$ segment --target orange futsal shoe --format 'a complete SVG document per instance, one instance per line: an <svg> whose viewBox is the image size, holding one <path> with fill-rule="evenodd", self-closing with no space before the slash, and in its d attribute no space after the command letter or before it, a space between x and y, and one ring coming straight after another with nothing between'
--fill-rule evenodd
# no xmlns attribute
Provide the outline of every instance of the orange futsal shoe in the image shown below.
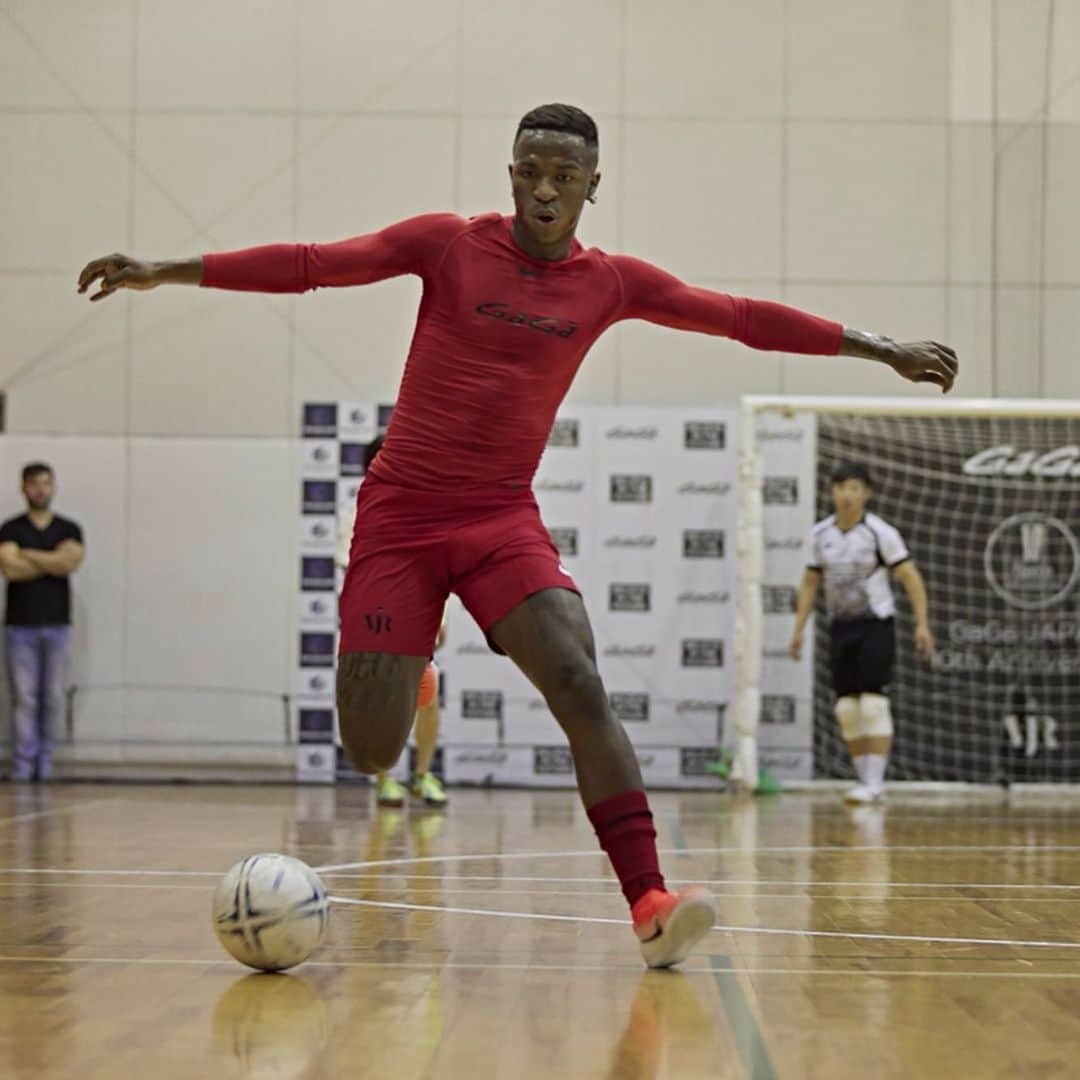
<svg viewBox="0 0 1080 1080"><path fill-rule="evenodd" d="M710 893L701 886L691 886L674 893L652 888L634 904L632 910L633 925L646 963L649 968L665 968L682 962L696 943L711 929L716 919L716 904Z"/></svg>

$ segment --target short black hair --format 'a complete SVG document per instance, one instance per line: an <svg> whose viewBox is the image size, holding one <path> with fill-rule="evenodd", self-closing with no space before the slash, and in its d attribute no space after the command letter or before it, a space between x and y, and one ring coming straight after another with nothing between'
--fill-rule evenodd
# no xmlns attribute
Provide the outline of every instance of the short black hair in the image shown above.
<svg viewBox="0 0 1080 1080"><path fill-rule="evenodd" d="M382 448L385 439L385 435L381 434L365 447L364 454L364 466L365 474L370 468L372 463L375 459Z"/></svg>
<svg viewBox="0 0 1080 1080"><path fill-rule="evenodd" d="M850 461L838 463L831 473L831 484L835 485L850 479L854 479L862 482L868 487L872 487L870 474L867 468L862 464Z"/></svg>
<svg viewBox="0 0 1080 1080"><path fill-rule="evenodd" d="M562 132L581 136L587 147L598 151L598 132L596 123L589 115L579 108L570 105L553 103L540 106L529 111L521 119L515 137L514 144L524 131L538 130Z"/></svg>
<svg viewBox="0 0 1080 1080"><path fill-rule="evenodd" d="M22 481L24 484L35 477L42 474L54 475L53 470L48 464L39 461L26 464L22 471Z"/></svg>

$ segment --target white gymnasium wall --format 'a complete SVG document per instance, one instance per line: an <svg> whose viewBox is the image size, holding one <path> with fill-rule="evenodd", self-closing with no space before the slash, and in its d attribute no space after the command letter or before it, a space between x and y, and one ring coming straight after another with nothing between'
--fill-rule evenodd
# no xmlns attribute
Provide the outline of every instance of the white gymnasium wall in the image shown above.
<svg viewBox="0 0 1080 1080"><path fill-rule="evenodd" d="M505 165L514 124L524 109L552 98L580 103L601 123L603 186L581 229L584 241L645 256L700 284L800 304L856 326L952 341L964 359L961 393L974 396L1080 396L1080 204L1075 197L1080 145L1080 0L666 0L550 0L541 11L523 0L190 0L0 0L0 381L6 392L7 447L1 457L11 485L27 445L58 463L64 508L88 523L92 553L78 583L86 633L77 640L76 663L96 680L153 681L209 669L238 688L260 678L277 687L293 662L288 631L295 482L282 441L297 435L303 400L392 400L419 293L413 281L292 299L176 291L116 298L92 308L74 292L74 274L87 258L119 248L154 258L275 240L339 238L435 207L470 213L509 207ZM926 394L873 365L756 354L725 342L628 324L601 341L571 391L571 404L670 405L729 402L742 393ZM149 722L167 734L178 698L88 703L87 723ZM271 706L248 704L241 727L252 740L273 724ZM169 658L151 637L160 606L175 606ZM201 706L208 727L226 706L215 698ZM196 483L194 461L218 477ZM90 438L73 456L64 438ZM247 546L256 525L265 548Z"/></svg>

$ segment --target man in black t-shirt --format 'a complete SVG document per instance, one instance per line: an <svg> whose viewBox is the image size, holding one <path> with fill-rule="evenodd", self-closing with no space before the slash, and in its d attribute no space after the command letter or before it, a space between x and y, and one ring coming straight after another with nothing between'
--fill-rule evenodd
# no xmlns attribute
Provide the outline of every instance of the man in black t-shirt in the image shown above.
<svg viewBox="0 0 1080 1080"><path fill-rule="evenodd" d="M35 462L24 467L22 489L27 502L27 512L0 525L0 570L8 582L5 627L6 656L12 695L13 759L12 780L51 779L53 771L53 750L63 702L65 671L70 639L71 607L69 576L80 566L84 555L82 531L76 523L51 512L55 478L50 466Z"/></svg>

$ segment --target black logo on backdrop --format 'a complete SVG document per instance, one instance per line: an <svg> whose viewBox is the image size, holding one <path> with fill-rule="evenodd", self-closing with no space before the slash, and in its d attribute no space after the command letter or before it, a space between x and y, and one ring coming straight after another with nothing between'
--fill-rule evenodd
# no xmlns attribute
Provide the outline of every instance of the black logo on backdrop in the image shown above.
<svg viewBox="0 0 1080 1080"><path fill-rule="evenodd" d="M621 612L647 612L651 610L651 586L646 583L611 583L609 587L609 610Z"/></svg>
<svg viewBox="0 0 1080 1080"><path fill-rule="evenodd" d="M779 725L793 725L796 720L796 701L794 697L786 695L763 695L761 701L761 720L762 724Z"/></svg>
<svg viewBox="0 0 1080 1080"><path fill-rule="evenodd" d="M388 634L392 633L392 616L384 612L383 608L379 605L374 612L364 614L364 618L368 631L378 636L384 632Z"/></svg>
<svg viewBox="0 0 1080 1080"><path fill-rule="evenodd" d="M702 604L717 605L722 605L730 602L730 593L725 591L713 591L707 592L687 591L680 594L677 600L678 605Z"/></svg>
<svg viewBox="0 0 1080 1080"><path fill-rule="evenodd" d="M503 695L501 691L485 690L463 690L462 695L462 707L461 714L464 719L485 720L501 720L503 713Z"/></svg>
<svg viewBox="0 0 1080 1080"><path fill-rule="evenodd" d="M617 474L610 477L610 501L618 503L652 503L653 476L638 474Z"/></svg>
<svg viewBox="0 0 1080 1080"><path fill-rule="evenodd" d="M623 645L613 644L605 647L603 655L610 658L639 659L653 658L656 652L655 646L647 644Z"/></svg>
<svg viewBox="0 0 1080 1080"><path fill-rule="evenodd" d="M533 751L533 771L535 775L573 775L573 759L569 747L548 747L536 746Z"/></svg>
<svg viewBox="0 0 1080 1080"><path fill-rule="evenodd" d="M763 491L763 501L765 505L778 505L793 506L798 504L798 477L774 476L764 478Z"/></svg>
<svg viewBox="0 0 1080 1080"><path fill-rule="evenodd" d="M336 436L338 428L337 413L337 405L333 403L306 403L303 408L302 430L304 438L331 438Z"/></svg>
<svg viewBox="0 0 1080 1080"><path fill-rule="evenodd" d="M657 536L643 534L636 536L612 536L606 539L604 544L606 548L629 549L650 549L656 546Z"/></svg>
<svg viewBox="0 0 1080 1080"><path fill-rule="evenodd" d="M681 485L678 489L678 494L682 496L692 496L699 495L703 496L722 497L728 495L731 491L731 484L724 482L700 483L692 480Z"/></svg>
<svg viewBox="0 0 1080 1080"><path fill-rule="evenodd" d="M491 652L490 648L485 644L467 641L456 648L457 655L479 655L488 656Z"/></svg>
<svg viewBox="0 0 1080 1080"><path fill-rule="evenodd" d="M726 446L726 428L723 422L688 421L684 425L684 445L685 449L723 450Z"/></svg>
<svg viewBox="0 0 1080 1080"><path fill-rule="evenodd" d="M557 419L552 428L546 444L551 447L574 448L580 446L580 428L579 421L574 419Z"/></svg>
<svg viewBox="0 0 1080 1080"><path fill-rule="evenodd" d="M609 694L609 699L612 711L619 721L637 723L648 722L650 714L650 699L647 693L621 693L617 692Z"/></svg>
<svg viewBox="0 0 1080 1080"><path fill-rule="evenodd" d="M566 557L573 557L578 556L579 530L575 528L549 528L548 532L553 543L561 556Z"/></svg>
<svg viewBox="0 0 1080 1080"><path fill-rule="evenodd" d="M394 404L382 404L377 407L377 424L379 432L385 432L389 425L393 412Z"/></svg>
<svg viewBox="0 0 1080 1080"><path fill-rule="evenodd" d="M332 557L314 556L304 556L301 560L301 587L305 590L324 591L333 592L335 588L335 576L334 561Z"/></svg>
<svg viewBox="0 0 1080 1080"><path fill-rule="evenodd" d="M709 766L716 760L717 754L716 750L708 747L680 748L680 774L685 777L696 777L709 775Z"/></svg>
<svg viewBox="0 0 1080 1080"><path fill-rule="evenodd" d="M789 614L795 611L797 600L797 590L791 586L762 585L762 604L764 614L772 615Z"/></svg>
<svg viewBox="0 0 1080 1080"><path fill-rule="evenodd" d="M303 480L302 510L303 514L333 514L336 510L336 480Z"/></svg>
<svg viewBox="0 0 1080 1080"><path fill-rule="evenodd" d="M519 326L562 338L569 338L574 334L579 324L573 321L552 316L532 314L516 310L511 304L500 302L485 302L474 309L477 314L504 322L510 325Z"/></svg>
<svg viewBox="0 0 1080 1080"><path fill-rule="evenodd" d="M452 759L453 763L463 765L503 765L509 760L509 752L504 750L464 750L455 754Z"/></svg>
<svg viewBox="0 0 1080 1080"><path fill-rule="evenodd" d="M334 667L334 634L327 632L302 632L300 636L300 665L306 667Z"/></svg>
<svg viewBox="0 0 1080 1080"><path fill-rule="evenodd" d="M721 530L683 530L683 557L688 558L723 558L725 553L725 533Z"/></svg>
<svg viewBox="0 0 1080 1080"><path fill-rule="evenodd" d="M722 718L727 706L724 702L702 699L683 699L676 703L675 711L677 715L706 715L718 719Z"/></svg>
<svg viewBox="0 0 1080 1080"><path fill-rule="evenodd" d="M342 476L349 477L363 476L364 471L365 445L361 443L342 443L340 447L339 462L339 471Z"/></svg>
<svg viewBox="0 0 1080 1080"><path fill-rule="evenodd" d="M643 426L635 427L617 426L607 430L604 437L608 440L635 440L652 441L658 437L659 431L656 426Z"/></svg>
<svg viewBox="0 0 1080 1080"><path fill-rule="evenodd" d="M325 674L319 671L310 671L304 673L305 684L304 689L304 693L315 695L319 695L328 692L331 687L332 675Z"/></svg>
<svg viewBox="0 0 1080 1080"><path fill-rule="evenodd" d="M322 708L300 708L298 716L298 737L300 743L332 743L334 738L334 714L332 709Z"/></svg>
<svg viewBox="0 0 1080 1080"><path fill-rule="evenodd" d="M765 543L765 549L768 551L801 551L804 545L804 539L801 537L784 537L782 538L766 538Z"/></svg>
<svg viewBox="0 0 1080 1080"><path fill-rule="evenodd" d="M682 667L722 667L724 663L724 642L720 639L685 639L681 642L682 662Z"/></svg>

